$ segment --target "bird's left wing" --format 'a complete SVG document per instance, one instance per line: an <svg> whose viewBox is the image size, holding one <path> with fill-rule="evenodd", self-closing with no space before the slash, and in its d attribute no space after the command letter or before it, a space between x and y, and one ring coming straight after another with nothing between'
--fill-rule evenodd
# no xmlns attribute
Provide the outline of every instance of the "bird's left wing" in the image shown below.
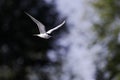
<svg viewBox="0 0 120 80"><path fill-rule="evenodd" d="M45 33L46 31L45 30L45 26L40 22L29 14L25 12L25 14L27 14L37 25L40 33Z"/></svg>
<svg viewBox="0 0 120 80"><path fill-rule="evenodd" d="M47 31L47 34L51 34L51 33L59 28L66 23L65 22L64 20L62 23L54 28Z"/></svg>

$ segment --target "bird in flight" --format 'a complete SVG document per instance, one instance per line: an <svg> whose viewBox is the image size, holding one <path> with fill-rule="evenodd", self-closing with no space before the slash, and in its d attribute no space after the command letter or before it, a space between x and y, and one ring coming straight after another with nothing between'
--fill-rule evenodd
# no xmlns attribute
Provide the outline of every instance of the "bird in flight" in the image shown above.
<svg viewBox="0 0 120 80"><path fill-rule="evenodd" d="M25 12L37 25L40 33L38 34L33 35L36 36L46 39L48 39L52 36L48 35L51 34L51 33L59 28L65 24L65 21L64 21L60 24L52 29L51 29L47 31L45 30L45 26L40 22L29 14Z"/></svg>

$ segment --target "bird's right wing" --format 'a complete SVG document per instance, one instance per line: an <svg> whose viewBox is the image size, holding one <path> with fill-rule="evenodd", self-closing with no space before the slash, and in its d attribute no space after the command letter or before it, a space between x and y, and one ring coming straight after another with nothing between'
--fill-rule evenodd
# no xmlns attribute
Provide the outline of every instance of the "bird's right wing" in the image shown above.
<svg viewBox="0 0 120 80"><path fill-rule="evenodd" d="M51 33L59 28L64 25L65 21L62 22L62 23L54 28L47 31L48 34L52 34Z"/></svg>
<svg viewBox="0 0 120 80"><path fill-rule="evenodd" d="M39 29L40 34L41 33L45 33L46 31L45 30L45 26L40 22L29 14L25 12L37 25Z"/></svg>

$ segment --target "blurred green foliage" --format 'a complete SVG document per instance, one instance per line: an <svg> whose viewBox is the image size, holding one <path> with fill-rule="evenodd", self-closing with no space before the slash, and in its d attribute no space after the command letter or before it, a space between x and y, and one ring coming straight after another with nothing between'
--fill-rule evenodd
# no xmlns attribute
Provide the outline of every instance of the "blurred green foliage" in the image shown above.
<svg viewBox="0 0 120 80"><path fill-rule="evenodd" d="M37 34L38 32L37 25L23 12L27 12L43 23L47 25L45 26L54 26L54 23L58 22L58 14L55 8L54 3L49 4L47 3L43 0L0 0L0 80L49 80L49 76L47 71L41 70L44 68L52 64L56 65L54 63L50 61L46 55L47 50L52 48L50 43L55 40L53 38L46 40L33 36L33 34ZM47 29L48 29L52 27L47 27Z"/></svg>
<svg viewBox="0 0 120 80"><path fill-rule="evenodd" d="M96 80L120 80L120 1L118 0L98 0L92 4L94 5L94 6L96 10L100 17L101 22L95 23L94 27L98 35L98 38L97 43L102 42L103 42L104 46L104 47L108 49L108 53L107 53L108 55L106 59L107 61L107 63L103 70L101 70L99 69L97 73Z"/></svg>

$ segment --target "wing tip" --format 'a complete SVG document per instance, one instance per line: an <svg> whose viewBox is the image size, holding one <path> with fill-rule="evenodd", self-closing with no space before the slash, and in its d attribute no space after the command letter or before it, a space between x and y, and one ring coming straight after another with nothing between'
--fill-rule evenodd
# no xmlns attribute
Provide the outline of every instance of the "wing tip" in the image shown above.
<svg viewBox="0 0 120 80"><path fill-rule="evenodd" d="M29 16L31 15L26 12L23 12L27 15Z"/></svg>
<svg viewBox="0 0 120 80"><path fill-rule="evenodd" d="M65 19L62 23L62 25L66 23Z"/></svg>
<svg viewBox="0 0 120 80"><path fill-rule="evenodd" d="M63 23L67 22L65 21L64 19Z"/></svg>

